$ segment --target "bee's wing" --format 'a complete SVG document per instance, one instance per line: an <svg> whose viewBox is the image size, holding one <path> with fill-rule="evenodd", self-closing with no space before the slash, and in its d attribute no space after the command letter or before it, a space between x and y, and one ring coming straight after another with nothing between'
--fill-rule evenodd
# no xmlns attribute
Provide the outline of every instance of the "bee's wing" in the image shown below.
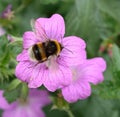
<svg viewBox="0 0 120 117"><path fill-rule="evenodd" d="M45 31L41 24L39 23L41 22L35 21L34 22L34 26L33 30L36 34L38 38L39 39L41 40L39 41L45 42L43 41L48 41L49 40L48 36L47 36Z"/></svg>

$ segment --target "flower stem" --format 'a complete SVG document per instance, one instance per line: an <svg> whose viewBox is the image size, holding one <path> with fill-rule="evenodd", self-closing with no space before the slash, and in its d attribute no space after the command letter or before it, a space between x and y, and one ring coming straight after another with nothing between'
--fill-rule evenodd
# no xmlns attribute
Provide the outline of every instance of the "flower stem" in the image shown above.
<svg viewBox="0 0 120 117"><path fill-rule="evenodd" d="M69 116L70 117L75 117L71 111L70 109L65 109L65 110Z"/></svg>

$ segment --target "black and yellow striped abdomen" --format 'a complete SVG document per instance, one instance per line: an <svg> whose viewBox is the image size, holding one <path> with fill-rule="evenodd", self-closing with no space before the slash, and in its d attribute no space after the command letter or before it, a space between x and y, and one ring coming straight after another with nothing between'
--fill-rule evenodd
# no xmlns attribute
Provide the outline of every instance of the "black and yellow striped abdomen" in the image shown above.
<svg viewBox="0 0 120 117"><path fill-rule="evenodd" d="M44 48L43 47L42 43L37 43L39 44L35 44L32 49L34 54L34 56L37 61L41 61L41 62L46 60L47 59Z"/></svg>

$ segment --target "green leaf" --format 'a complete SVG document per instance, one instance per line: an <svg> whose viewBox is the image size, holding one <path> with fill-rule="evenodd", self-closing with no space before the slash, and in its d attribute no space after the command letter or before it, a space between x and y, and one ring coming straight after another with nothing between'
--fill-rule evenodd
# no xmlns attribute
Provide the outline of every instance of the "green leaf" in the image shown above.
<svg viewBox="0 0 120 117"><path fill-rule="evenodd" d="M117 45L113 44L112 57L112 61L111 58L108 62L107 60L107 69L104 75L105 77L105 81L102 83L96 86L93 86L93 87L94 91L93 89L94 94L96 94L104 98L105 99L120 99L120 65L119 67L120 63L120 50Z"/></svg>
<svg viewBox="0 0 120 117"><path fill-rule="evenodd" d="M10 91L6 89L4 93L4 96L9 103L11 103L17 100L20 96L21 86L23 85L19 84L21 85L18 85L15 89Z"/></svg>
<svg viewBox="0 0 120 117"><path fill-rule="evenodd" d="M120 50L118 46L114 44L113 47L113 54L112 58L113 58L114 65L117 71L120 71Z"/></svg>
<svg viewBox="0 0 120 117"><path fill-rule="evenodd" d="M28 96L29 90L29 89L26 83L22 83L21 94L20 93L20 98L22 98L22 100L26 100Z"/></svg>
<svg viewBox="0 0 120 117"><path fill-rule="evenodd" d="M89 55L93 57L97 52L99 48L100 40L101 36L103 35L104 27L105 27L104 24L106 23L104 23L99 10L97 7L97 6L99 3L97 1L93 0L92 1L88 0L75 0L75 4L71 9L69 13L67 14L66 19L66 28L67 26L66 33L67 31L66 35L75 35L79 36L85 40L87 41L87 49L89 53ZM94 46L95 45L97 46Z"/></svg>
<svg viewBox="0 0 120 117"><path fill-rule="evenodd" d="M112 115L116 114L113 112L117 111L115 112L119 112L119 107L118 105L120 104L116 105L116 101L118 100L108 100L108 99L106 100L97 96L91 95L93 96L91 96L85 100L82 100L75 103L71 105L73 111L76 116L74 117L90 117L88 116L93 117L115 117ZM118 117L120 116L115 116ZM119 100L118 101L119 103Z"/></svg>
<svg viewBox="0 0 120 117"><path fill-rule="evenodd" d="M107 4L109 3L103 0L75 0L75 4L73 4L73 5L68 13L66 17L66 35L75 35L79 36L84 39L87 43L87 48L88 54L90 57L94 57L97 53L101 42L101 39L107 39L113 35L114 35L113 32L116 33L118 33L120 29L120 24L118 21L120 18L118 17L116 21L108 12L104 12L102 9L103 8L102 6L111 8L112 9L109 9L110 14L113 10L114 12L115 7L111 7ZM111 4L110 2L111 6L112 6L112 1L114 5L115 4L117 0L115 0L115 2L110 0ZM119 12L119 8L117 4L116 8L117 7L116 9L118 9L118 14ZM115 13L116 12L112 13L115 14ZM103 4L105 5L102 5Z"/></svg>
<svg viewBox="0 0 120 117"><path fill-rule="evenodd" d="M120 9L119 10L120 6L119 8L120 4L120 1L118 0L113 0L115 1L111 0L99 0L99 2L98 6L100 9L102 11L109 15L119 22L120 22L119 18L120 20L120 11L119 13ZM108 3L109 3L109 4L108 5Z"/></svg>
<svg viewBox="0 0 120 117"><path fill-rule="evenodd" d="M1 36L3 37L0 37L0 57L1 55L0 60L0 82L4 80L9 78L9 76L12 76L14 72L14 68L13 70L14 66L12 67L10 67L11 61L11 56L9 48L7 47L8 41L6 37L5 36Z"/></svg>
<svg viewBox="0 0 120 117"><path fill-rule="evenodd" d="M50 94L52 95L51 98L54 103L53 104L52 109L66 110L69 109L69 105L68 102L66 102L62 96L61 92L60 91L56 91L56 92Z"/></svg>
<svg viewBox="0 0 120 117"><path fill-rule="evenodd" d="M54 4L60 1L58 0L45 0L40 2L43 4Z"/></svg>
<svg viewBox="0 0 120 117"><path fill-rule="evenodd" d="M98 1L92 0L93 1L87 0L75 0L75 4L71 10L70 11L66 18L67 20L67 31L72 33L72 29L73 30L73 34L75 33L81 36L82 37L88 37L88 36L92 38L93 39L97 38L98 37L100 36L98 35L101 31L101 24L100 26L101 22L103 27L104 23L103 23L99 9L98 10L97 6L99 3Z"/></svg>
<svg viewBox="0 0 120 117"><path fill-rule="evenodd" d="M17 87L21 82L21 81L17 79L13 79L15 80L11 81L7 88L7 91L10 91L16 89L14 88L18 88Z"/></svg>
<svg viewBox="0 0 120 117"><path fill-rule="evenodd" d="M21 47L18 41L16 43L16 41L12 44L9 45L9 42L6 35L1 37L0 38L0 57L1 55L0 60L0 82L3 82L4 80L8 80L8 78L11 78L9 77L14 76L14 70L17 63L16 59L16 55L21 51L22 45Z"/></svg>

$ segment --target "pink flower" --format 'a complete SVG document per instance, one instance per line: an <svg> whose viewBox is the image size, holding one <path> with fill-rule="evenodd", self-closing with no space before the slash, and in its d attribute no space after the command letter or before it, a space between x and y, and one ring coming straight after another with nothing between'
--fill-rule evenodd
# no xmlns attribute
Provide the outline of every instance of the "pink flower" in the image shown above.
<svg viewBox="0 0 120 117"><path fill-rule="evenodd" d="M14 42L15 40L9 33L7 36L8 41L10 42Z"/></svg>
<svg viewBox="0 0 120 117"><path fill-rule="evenodd" d="M4 35L6 32L0 25L0 37Z"/></svg>
<svg viewBox="0 0 120 117"><path fill-rule="evenodd" d="M103 81L104 79L103 72L104 72L106 68L106 64L104 60L101 58L96 58L88 60L83 64L75 66L74 65L71 69L73 73L73 77L71 78L73 78L72 82L69 86L62 88L62 94L65 100L69 102L74 102L80 99L83 100L81 99L86 99L87 97L91 95L91 90L90 83L93 83L95 85Z"/></svg>
<svg viewBox="0 0 120 117"><path fill-rule="evenodd" d="M2 13L0 17L6 19L10 20L11 19L14 17L14 11L12 11L12 6L13 5L9 4L8 5Z"/></svg>
<svg viewBox="0 0 120 117"><path fill-rule="evenodd" d="M10 104L9 105L3 96L3 91L0 90L0 108L4 110L3 115L2 117L21 117L22 114L22 117L45 117L45 115L42 110L41 108L46 105L50 103L50 99L48 98L48 94L47 92L43 90L31 89L29 95L28 99L26 101L20 100L18 100Z"/></svg>
<svg viewBox="0 0 120 117"><path fill-rule="evenodd" d="M3 96L3 92L4 91L0 90L0 109L5 109L9 107L9 105Z"/></svg>
<svg viewBox="0 0 120 117"><path fill-rule="evenodd" d="M86 57L86 53L85 48L86 44L85 43L81 38L74 36L64 37L65 32L65 28L64 19L59 14L55 14L49 18L40 18L35 21L34 30L34 32L30 31L25 32L23 36L23 49L22 53L17 56L17 61L19 61L19 63L16 68L16 76L21 80L27 82L29 87L32 88L36 88L42 85L43 84L49 91L53 91L53 92L57 89L61 88L70 84L72 80L72 74L70 69L69 66L73 65L82 64ZM33 47L35 44L42 43L45 45L46 42L52 41L52 40L60 44L61 45L61 49L58 55L56 54L48 56L48 59L44 61L40 62L32 59L30 55L33 55L30 53L31 47L33 50ZM50 51L48 50L47 50L48 52Z"/></svg>

